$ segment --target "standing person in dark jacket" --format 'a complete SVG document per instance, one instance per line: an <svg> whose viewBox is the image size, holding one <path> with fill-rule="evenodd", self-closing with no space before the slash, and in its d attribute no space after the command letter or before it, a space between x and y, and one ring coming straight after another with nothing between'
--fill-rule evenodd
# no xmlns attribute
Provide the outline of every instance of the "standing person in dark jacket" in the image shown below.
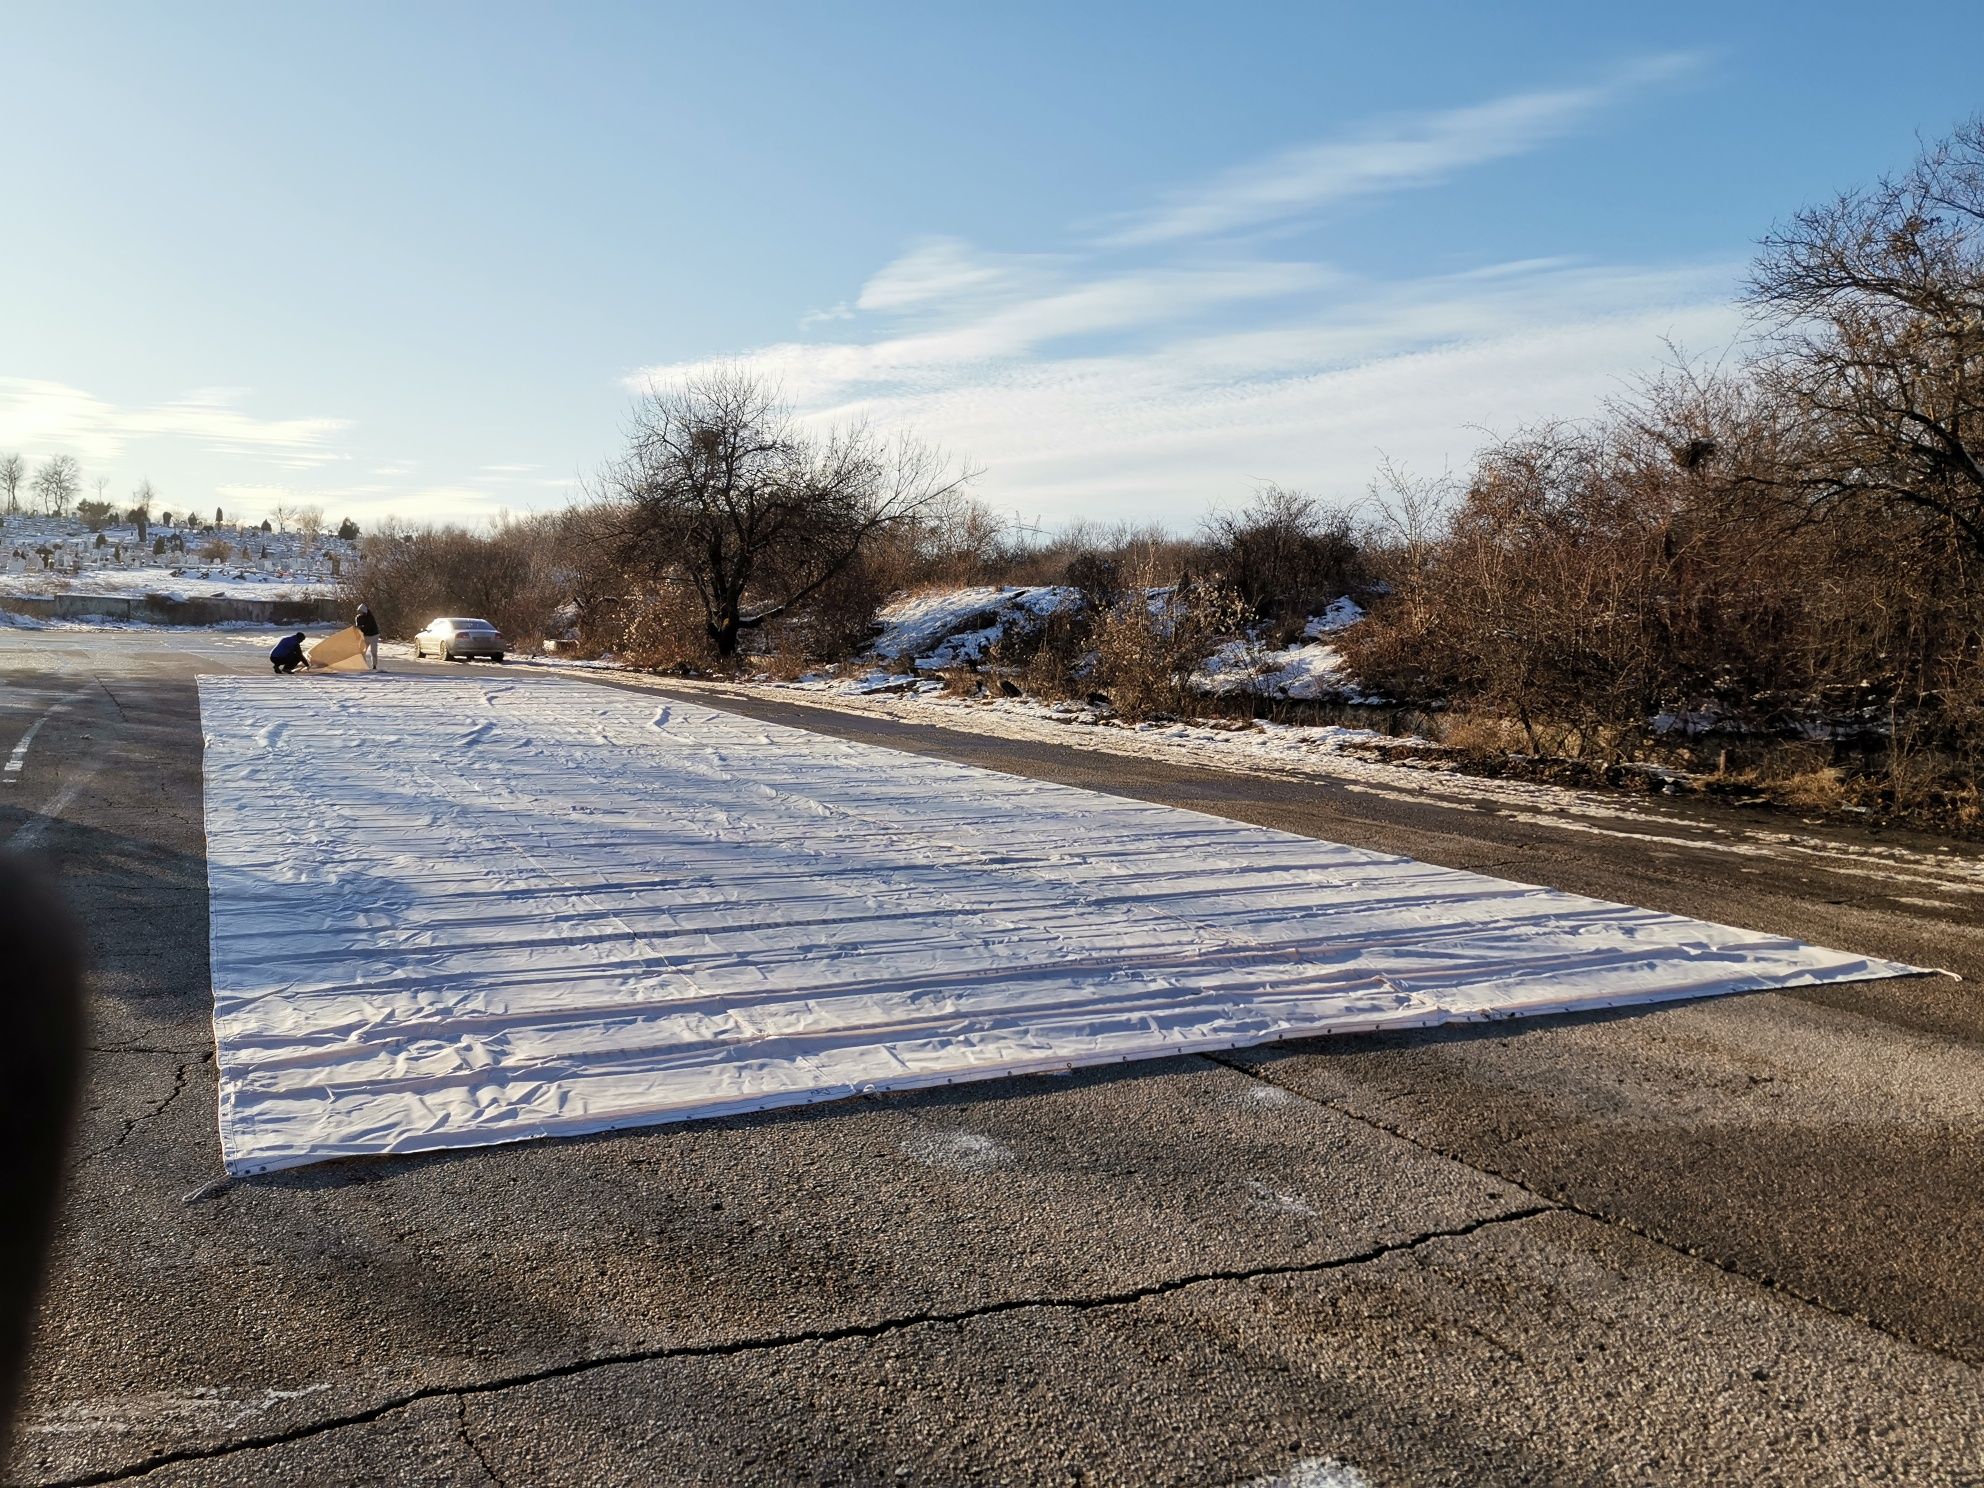
<svg viewBox="0 0 1984 1488"><path fill-rule="evenodd" d="M379 627L367 603L360 603L353 623L364 637L364 651L369 668L376 671L378 667Z"/></svg>
<svg viewBox="0 0 1984 1488"><path fill-rule="evenodd" d="M285 674L293 673L299 666L306 670L310 667L302 649L305 633L299 632L280 640L270 654L273 671Z"/></svg>

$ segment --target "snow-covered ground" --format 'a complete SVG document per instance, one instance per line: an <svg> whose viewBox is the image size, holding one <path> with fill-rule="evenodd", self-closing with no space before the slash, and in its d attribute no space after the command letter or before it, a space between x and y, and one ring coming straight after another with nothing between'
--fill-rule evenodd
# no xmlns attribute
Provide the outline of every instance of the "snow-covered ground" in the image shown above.
<svg viewBox="0 0 1984 1488"><path fill-rule="evenodd" d="M158 595L171 599L218 598L276 599L317 597L337 592L330 580L300 579L290 575L216 565L197 564L185 567L92 565L77 572L24 571L0 574L0 593L27 596L65 595L136 598Z"/></svg>
<svg viewBox="0 0 1984 1488"><path fill-rule="evenodd" d="M260 621L226 621L198 627L179 626L100 615L46 617L25 615L0 608L0 629L47 631L131 631L173 633L188 631L251 632L275 635L276 628ZM304 630L325 630L324 626L308 626Z"/></svg>
<svg viewBox="0 0 1984 1488"><path fill-rule="evenodd" d="M1790 941L771 725L691 704L495 670L472 676L203 677L201 692L221 1133L231 1171L263 1171L341 1155L455 1147L625 1126L1353 1029L1392 1028L1902 974L1910 968Z"/></svg>
<svg viewBox="0 0 1984 1488"><path fill-rule="evenodd" d="M212 597L270 599L310 597L334 592L333 558L346 573L355 561L355 546L327 536L308 541L299 534L224 529L210 535L194 529L153 525L144 540L130 524L111 524L103 529L104 547L82 521L21 513L6 517L0 528L0 594L34 596L59 594L131 598L157 594L178 600ZM200 557L200 549L218 541L230 548L227 560ZM154 542L177 537L186 550L155 554Z"/></svg>
<svg viewBox="0 0 1984 1488"><path fill-rule="evenodd" d="M1261 650L1245 643L1229 643L1205 662L1206 690L1216 693L1237 692L1290 700L1336 699L1355 703L1365 697L1345 668L1342 655L1326 638L1362 620L1365 612L1349 597L1334 600L1323 613L1309 618L1302 642L1288 647Z"/></svg>
<svg viewBox="0 0 1984 1488"><path fill-rule="evenodd" d="M870 645L868 654L886 663L912 657L919 669L934 670L983 659L987 651L1016 623L1033 623L1078 600L1077 591L1061 587L1007 588L979 587L925 592L898 599L879 612L883 630Z"/></svg>
<svg viewBox="0 0 1984 1488"><path fill-rule="evenodd" d="M994 645L1017 626L1033 624L1061 609L1080 603L1079 592L1065 586L1023 588L982 587L927 591L896 599L877 616L884 628L866 651L879 671L911 659L917 671L937 671L968 662L983 662ZM1344 670L1340 653L1325 638L1363 619L1363 610L1344 596L1310 619L1300 644L1265 650L1250 642L1235 641L1205 660L1204 681L1207 692L1249 691L1284 699L1357 698L1359 692ZM900 676L884 682L871 673L846 678L844 688L854 694L900 685Z"/></svg>

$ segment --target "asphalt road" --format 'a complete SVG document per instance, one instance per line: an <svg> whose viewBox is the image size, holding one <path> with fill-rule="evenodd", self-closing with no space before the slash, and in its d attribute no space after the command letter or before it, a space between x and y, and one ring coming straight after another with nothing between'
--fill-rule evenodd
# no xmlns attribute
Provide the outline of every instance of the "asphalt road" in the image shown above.
<svg viewBox="0 0 1984 1488"><path fill-rule="evenodd" d="M1715 820L1669 813L1654 831L1232 775L740 699L723 705L805 726L1959 971L1971 981L1923 978L1591 1016L1296 1045L475 1152L350 1162L221 1183L215 1124L195 674L262 666L258 643L204 636L0 632L0 756L40 724L0 800L0 847L46 858L87 925L95 958L92 1069L11 1481L505 1483L1976 1483L1984 1480L1984 1142L1984 900L1867 868L1893 840L1838 833L1835 852L1731 853Z"/></svg>

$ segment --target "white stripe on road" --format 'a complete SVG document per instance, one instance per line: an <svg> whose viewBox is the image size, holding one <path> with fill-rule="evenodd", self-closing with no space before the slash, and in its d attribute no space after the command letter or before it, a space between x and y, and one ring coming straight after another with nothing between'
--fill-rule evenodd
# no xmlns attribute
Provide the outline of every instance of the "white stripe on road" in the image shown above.
<svg viewBox="0 0 1984 1488"><path fill-rule="evenodd" d="M51 705L44 713L31 724L13 749L0 773L0 784L11 785L17 783L25 763L27 752L35 737L50 718L67 708L67 699Z"/></svg>
<svg viewBox="0 0 1984 1488"><path fill-rule="evenodd" d="M68 706L92 689L84 686L57 699L31 724L17 742L0 771L0 785L13 785L20 780L29 748L42 727L56 714L67 710Z"/></svg>
<svg viewBox="0 0 1984 1488"><path fill-rule="evenodd" d="M4 847L10 851L24 851L33 845L58 819L96 772L97 767L93 765L70 781L42 808L40 813L29 818L6 840Z"/></svg>

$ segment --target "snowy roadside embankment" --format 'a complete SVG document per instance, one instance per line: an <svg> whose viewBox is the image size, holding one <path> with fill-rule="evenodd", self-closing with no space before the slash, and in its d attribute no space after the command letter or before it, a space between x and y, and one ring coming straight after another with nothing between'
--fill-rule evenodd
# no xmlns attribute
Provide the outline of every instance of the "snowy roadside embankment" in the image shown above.
<svg viewBox="0 0 1984 1488"><path fill-rule="evenodd" d="M865 653L876 669L894 668L899 676L983 664L1000 642L1082 603L1081 593L1064 585L1014 588L980 587L929 591L892 600L877 616L882 628ZM1329 700L1358 701L1363 697L1329 637L1363 620L1364 611L1348 596L1338 598L1307 622L1301 640L1284 647L1263 647L1257 637L1232 640L1204 659L1199 689L1213 695L1244 694L1295 701ZM877 681L874 671L845 678L849 693L858 694L900 684Z"/></svg>
<svg viewBox="0 0 1984 1488"><path fill-rule="evenodd" d="M988 651L1017 626L1038 623L1063 608L1079 602L1078 592L1064 586L1023 588L980 587L927 592L899 599L884 607L877 617L883 628L867 649L869 655L885 663L910 658L918 670L935 670L984 660Z"/></svg>
<svg viewBox="0 0 1984 1488"><path fill-rule="evenodd" d="M20 614L0 607L0 629L58 632L124 631L167 634L191 631L226 633L251 633L274 636L278 629L288 632L297 629L324 632L335 627L320 623L279 627L263 620L225 620L192 626L85 613L55 617Z"/></svg>
<svg viewBox="0 0 1984 1488"><path fill-rule="evenodd" d="M326 581L300 579L282 574L214 566L171 567L102 565L85 567L78 571L27 571L0 574L0 594L27 597L65 596L143 599L156 595L174 601L207 598L272 600L323 597L336 593L336 586Z"/></svg>
<svg viewBox="0 0 1984 1488"><path fill-rule="evenodd" d="M1338 649L1325 638L1362 621L1365 612L1348 596L1333 601L1323 613L1309 618L1299 644L1263 650L1248 642L1231 642L1206 660L1203 690L1218 695L1236 693L1296 701L1335 700L1356 703L1366 698L1349 673Z"/></svg>

